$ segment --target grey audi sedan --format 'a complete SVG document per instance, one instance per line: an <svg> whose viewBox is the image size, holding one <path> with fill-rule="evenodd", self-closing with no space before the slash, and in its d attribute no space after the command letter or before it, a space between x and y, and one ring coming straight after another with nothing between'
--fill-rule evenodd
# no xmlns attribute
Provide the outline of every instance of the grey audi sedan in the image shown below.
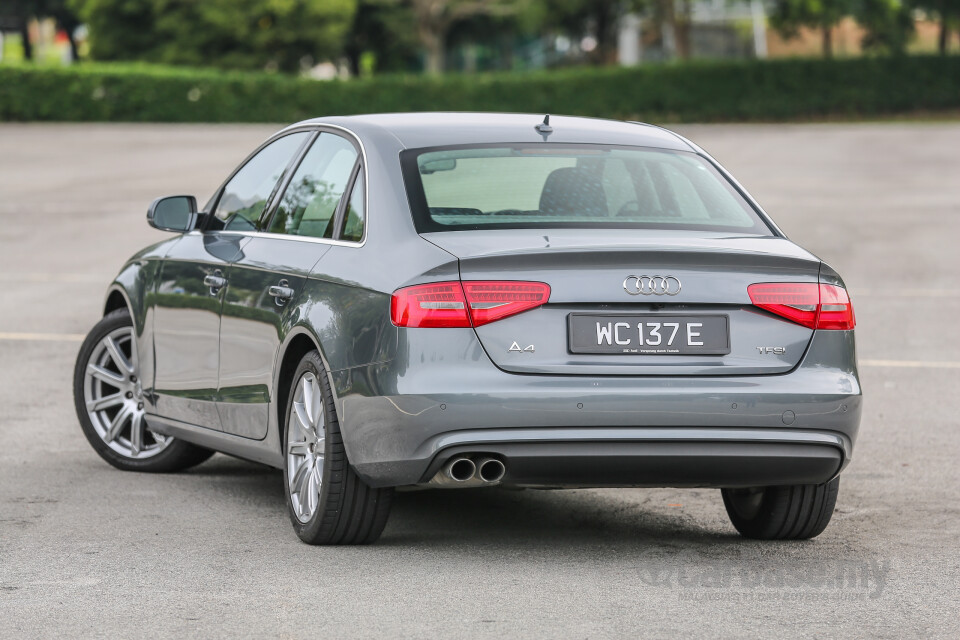
<svg viewBox="0 0 960 640"><path fill-rule="evenodd" d="M394 488L718 487L733 525L744 537L803 540L821 534L833 514L841 472L850 460L862 412L851 303L841 276L815 256L791 242L749 195L715 160L688 139L652 125L582 118L515 114L431 113L319 118L292 125L268 139L238 166L201 209L193 196L160 197L148 207L148 223L175 235L132 256L109 287L101 319L80 348L74 379L75 404L83 431L97 453L118 469L155 472L188 469L218 451L282 469L289 516L300 539L313 545L374 542L386 524Z"/></svg>

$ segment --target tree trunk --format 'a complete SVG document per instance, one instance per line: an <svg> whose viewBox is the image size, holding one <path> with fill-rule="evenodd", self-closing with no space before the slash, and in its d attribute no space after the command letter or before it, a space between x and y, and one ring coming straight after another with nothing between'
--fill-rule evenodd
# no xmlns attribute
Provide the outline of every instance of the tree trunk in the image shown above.
<svg viewBox="0 0 960 640"><path fill-rule="evenodd" d="M677 40L676 17L674 7L673 0L659 0L659 6L661 21L661 29L664 57L666 59L671 59L677 54Z"/></svg>
<svg viewBox="0 0 960 640"><path fill-rule="evenodd" d="M691 16L692 10L689 0L684 0L680 6L681 9L679 19L675 17L676 29L677 52L680 58L685 60L690 58L692 53L691 33L692 21Z"/></svg>
<svg viewBox="0 0 960 640"><path fill-rule="evenodd" d="M500 68L503 70L513 70L514 56L513 40L511 32L507 32L500 40L499 46L500 52Z"/></svg>
<svg viewBox="0 0 960 640"><path fill-rule="evenodd" d="M940 23L940 27L938 43L939 51L940 55L946 55L949 42L949 28L946 15L941 12Z"/></svg>
<svg viewBox="0 0 960 640"><path fill-rule="evenodd" d="M595 2L593 18L595 22L597 46L590 56L593 64L600 65L606 65L612 61L615 48L615 42L616 34L615 30L616 22L616 17L613 6L608 2Z"/></svg>
<svg viewBox="0 0 960 640"><path fill-rule="evenodd" d="M427 44L426 72L430 74L441 74L445 69L445 53L441 40L437 39Z"/></svg>
<svg viewBox="0 0 960 640"><path fill-rule="evenodd" d="M427 25L421 24L419 33L421 42L426 50L426 71L430 74L441 74L445 69L445 35L431 28Z"/></svg>
<svg viewBox="0 0 960 640"><path fill-rule="evenodd" d="M833 52L832 29L830 26L824 26L822 36L822 47L823 57L829 59L833 57Z"/></svg>
<svg viewBox="0 0 960 640"><path fill-rule="evenodd" d="M23 53L26 60L33 60L33 50L29 35L29 20L25 17L20 24L20 32L22 41Z"/></svg>
<svg viewBox="0 0 960 640"><path fill-rule="evenodd" d="M67 35L71 54L71 62L79 62L79 55L77 43L72 30L66 30Z"/></svg>
<svg viewBox="0 0 960 640"><path fill-rule="evenodd" d="M360 61L361 51L357 48L351 47L346 49L344 53L347 60L347 64L352 77L359 77L361 72L360 67Z"/></svg>

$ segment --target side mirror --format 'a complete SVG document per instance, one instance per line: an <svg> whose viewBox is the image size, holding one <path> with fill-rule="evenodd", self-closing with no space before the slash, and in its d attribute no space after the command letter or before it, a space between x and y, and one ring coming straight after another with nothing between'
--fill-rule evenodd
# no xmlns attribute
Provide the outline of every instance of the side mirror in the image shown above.
<svg viewBox="0 0 960 640"><path fill-rule="evenodd" d="M150 225L160 230L184 233L194 229L197 222L197 202L195 196L168 196L155 199L149 207L147 213L147 220Z"/></svg>

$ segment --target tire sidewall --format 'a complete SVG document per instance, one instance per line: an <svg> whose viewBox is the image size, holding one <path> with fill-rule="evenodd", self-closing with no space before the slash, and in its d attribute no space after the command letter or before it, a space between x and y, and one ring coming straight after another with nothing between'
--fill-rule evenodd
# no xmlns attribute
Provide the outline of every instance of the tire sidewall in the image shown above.
<svg viewBox="0 0 960 640"><path fill-rule="evenodd" d="M732 524L745 537L763 540L786 540L809 539L821 534L831 519L839 490L839 476L826 483L818 485L773 486L765 488L759 508L755 514L749 517L742 514L735 503L735 496L731 490L722 490L723 501Z"/></svg>
<svg viewBox="0 0 960 640"><path fill-rule="evenodd" d="M332 413L328 380L321 360L317 351L312 351L303 357L294 374L284 411L282 444L283 448L283 472L284 494L289 517L297 534L302 538L316 538L325 523L325 515L331 507L337 508L330 504L331 498L329 490L334 471L333 456L334 439L331 435L336 426L336 417ZM301 522L295 513L290 493L288 459L288 443L290 422L295 395L302 378L307 373L312 373L316 378L321 391L324 416L324 466L321 479L321 488L317 508L307 522Z"/></svg>

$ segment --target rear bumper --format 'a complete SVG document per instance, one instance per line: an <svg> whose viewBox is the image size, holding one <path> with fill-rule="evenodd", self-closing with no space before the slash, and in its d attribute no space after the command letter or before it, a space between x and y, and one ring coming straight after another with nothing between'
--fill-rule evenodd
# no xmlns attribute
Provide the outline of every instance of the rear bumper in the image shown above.
<svg viewBox="0 0 960 640"><path fill-rule="evenodd" d="M674 428L539 428L535 429L489 429L448 433L431 439L407 459L365 462L353 465L362 478L374 486L393 486L425 483L437 473L446 461L456 456L494 456L504 461L507 470L502 484L509 486L536 487L744 487L795 484L819 484L836 477L850 459L851 442L840 433L790 430Z"/></svg>
<svg viewBox="0 0 960 640"><path fill-rule="evenodd" d="M818 332L801 364L789 374L765 376L675 377L603 377L515 375L494 368L470 331L429 332L429 344L408 345L417 358L332 373L344 441L353 468L373 487L423 484L451 455L488 453L502 457L507 465L504 484L522 486L705 486L726 487L818 483L835 477L851 459L860 422L861 394L849 332Z"/></svg>
<svg viewBox="0 0 960 640"><path fill-rule="evenodd" d="M842 436L812 432L755 432L732 430L679 429L603 429L566 433L562 430L538 429L504 432L495 431L451 434L437 439L438 450L420 481L428 481L452 456L476 454L493 455L504 461L506 470L502 485L523 487L629 487L658 486L685 487L746 487L785 484L816 484L826 482L837 475L846 461L849 444Z"/></svg>

